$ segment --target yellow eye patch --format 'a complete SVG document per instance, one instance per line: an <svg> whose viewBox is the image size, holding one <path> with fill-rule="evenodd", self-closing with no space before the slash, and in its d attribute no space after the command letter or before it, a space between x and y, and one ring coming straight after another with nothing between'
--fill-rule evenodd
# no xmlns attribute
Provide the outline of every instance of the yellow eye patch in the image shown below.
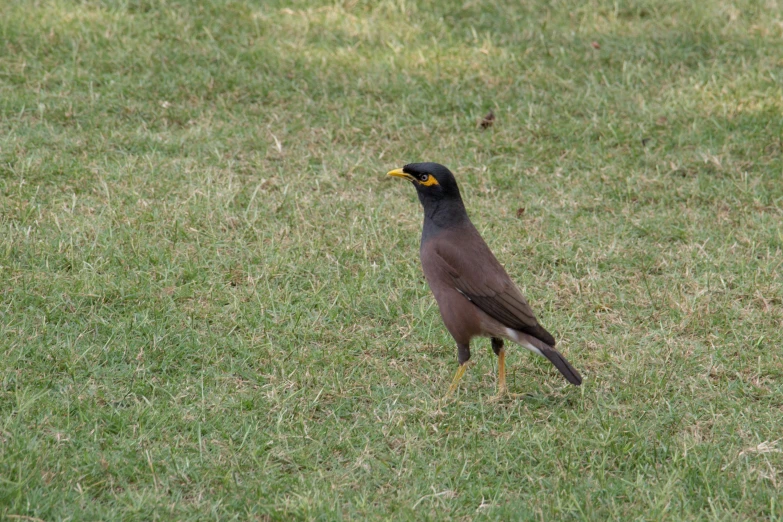
<svg viewBox="0 0 783 522"><path fill-rule="evenodd" d="M436 178L430 174L426 174L422 177L425 179L420 180L416 180L420 185L427 186L439 185Z"/></svg>

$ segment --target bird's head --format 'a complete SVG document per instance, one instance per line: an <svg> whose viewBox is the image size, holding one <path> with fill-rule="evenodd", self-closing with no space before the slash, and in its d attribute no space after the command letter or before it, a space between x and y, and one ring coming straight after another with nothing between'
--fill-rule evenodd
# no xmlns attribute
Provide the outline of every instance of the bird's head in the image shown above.
<svg viewBox="0 0 783 522"><path fill-rule="evenodd" d="M454 175L445 166L435 163L414 163L406 165L402 168L390 171L387 175L407 179L414 185L424 210L425 222L424 236L428 234L428 226L445 227L451 227L460 224L468 219Z"/></svg>
<svg viewBox="0 0 783 522"><path fill-rule="evenodd" d="M387 175L408 179L415 187L422 203L426 209L428 202L437 202L445 200L461 200L460 193L454 175L444 166L437 163L429 162L425 163L414 163L408 164L401 168L390 171Z"/></svg>

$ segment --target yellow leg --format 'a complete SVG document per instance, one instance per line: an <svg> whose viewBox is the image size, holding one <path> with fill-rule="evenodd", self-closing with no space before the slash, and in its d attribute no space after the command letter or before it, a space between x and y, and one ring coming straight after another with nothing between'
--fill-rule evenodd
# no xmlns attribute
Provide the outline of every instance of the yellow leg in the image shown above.
<svg viewBox="0 0 783 522"><path fill-rule="evenodd" d="M505 363L505 349L501 348L498 354L498 384L497 395L490 399L490 402L499 402L506 398L519 398L524 396L523 394L509 393L507 390Z"/></svg>
<svg viewBox="0 0 783 522"><path fill-rule="evenodd" d="M501 347L498 357L498 390L497 397L499 398L507 393L506 379L505 362L505 349Z"/></svg>
<svg viewBox="0 0 783 522"><path fill-rule="evenodd" d="M450 387L446 395L446 399L447 398L452 395L452 394L457 388L461 379L463 376L467 368L467 363L462 363L459 367L453 379Z"/></svg>
<svg viewBox="0 0 783 522"><path fill-rule="evenodd" d="M506 382L505 359L505 349L502 347L498 353L498 375L497 394L490 399L490 402L500 402L508 395Z"/></svg>

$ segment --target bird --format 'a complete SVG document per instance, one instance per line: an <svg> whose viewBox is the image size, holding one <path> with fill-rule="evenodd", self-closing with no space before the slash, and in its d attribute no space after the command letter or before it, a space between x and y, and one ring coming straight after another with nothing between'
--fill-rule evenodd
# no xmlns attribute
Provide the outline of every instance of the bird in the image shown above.
<svg viewBox="0 0 783 522"><path fill-rule="evenodd" d="M437 163L426 162L409 164L388 172L388 176L406 179L415 187L424 215L420 247L420 261L425 278L438 305L443 322L456 343L459 366L446 395L447 398L457 389L471 356L470 343L474 337L490 337L492 350L498 356L497 400L508 394L505 370L505 340L509 340L549 360L568 382L577 386L582 384L582 376L555 347L556 340L538 321L526 299L487 245L469 218L454 175L447 167Z"/></svg>

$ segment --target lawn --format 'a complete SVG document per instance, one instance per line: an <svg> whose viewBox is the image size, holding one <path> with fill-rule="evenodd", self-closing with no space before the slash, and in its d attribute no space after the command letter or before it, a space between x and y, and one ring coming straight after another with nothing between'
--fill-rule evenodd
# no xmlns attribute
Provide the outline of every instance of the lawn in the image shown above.
<svg viewBox="0 0 783 522"><path fill-rule="evenodd" d="M97 520L771 520L783 520L783 5L780 1L478 1L350 0L344 1L6 0L0 4L0 518L14 521ZM437 161L455 171L471 218L586 382L571 387L548 362L522 349L509 348L509 389L524 396L494 404L496 361L487 339L474 342L473 365L451 401L441 401L457 366L456 351L422 275L418 258L421 210L413 188L384 174L412 161ZM497 119L484 131L476 123L491 109Z"/></svg>

